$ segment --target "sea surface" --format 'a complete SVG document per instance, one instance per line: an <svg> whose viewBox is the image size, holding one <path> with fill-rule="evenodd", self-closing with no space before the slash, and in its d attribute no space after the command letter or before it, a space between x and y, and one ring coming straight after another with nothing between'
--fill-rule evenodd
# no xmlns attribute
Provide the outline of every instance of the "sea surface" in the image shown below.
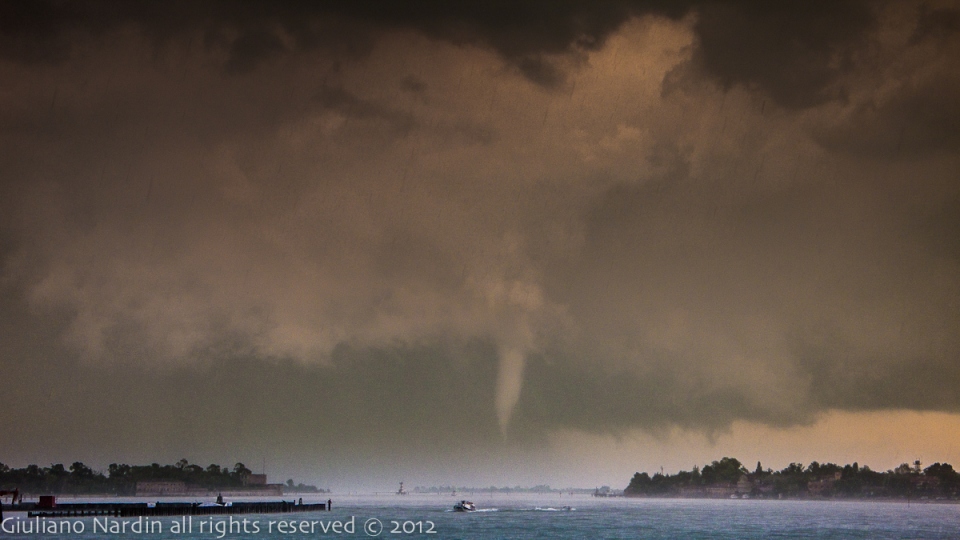
<svg viewBox="0 0 960 540"><path fill-rule="evenodd" d="M194 517L188 530L182 518L153 518L136 530L136 519L83 518L64 520L27 520L25 514L6 513L5 531L0 531L0 537L12 538L141 539L225 538L260 539L353 538L421 538L474 540L517 539L805 539L816 538L861 539L960 539L960 504L946 503L660 499L595 498L584 495L457 494L440 495L414 494L399 496L392 494L330 494L334 508L328 512L231 516ZM465 498L474 502L479 511L468 513L452 512L455 501ZM328 495L303 497L304 503L327 501ZM33 521L33 532L9 533L10 527L26 528Z"/></svg>

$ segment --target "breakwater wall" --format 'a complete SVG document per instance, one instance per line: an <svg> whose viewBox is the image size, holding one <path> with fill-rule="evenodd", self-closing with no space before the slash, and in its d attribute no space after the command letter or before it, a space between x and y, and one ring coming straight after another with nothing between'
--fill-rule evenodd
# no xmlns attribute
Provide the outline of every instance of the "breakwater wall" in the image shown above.
<svg viewBox="0 0 960 540"><path fill-rule="evenodd" d="M327 511L326 503L305 504L283 501L271 501L269 502L236 502L226 505L216 505L172 502L151 504L145 503L74 503L58 504L55 508L27 510L28 517L58 518L96 516L131 517L150 517L196 515L217 515L260 514Z"/></svg>

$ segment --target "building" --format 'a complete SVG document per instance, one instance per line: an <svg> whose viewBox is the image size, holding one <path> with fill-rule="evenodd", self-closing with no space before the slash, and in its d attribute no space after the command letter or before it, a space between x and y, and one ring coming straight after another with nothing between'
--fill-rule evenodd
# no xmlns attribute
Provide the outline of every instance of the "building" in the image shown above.
<svg viewBox="0 0 960 540"><path fill-rule="evenodd" d="M741 476L737 483L736 488L736 494L741 495L748 495L752 493L753 489L753 483L747 475L741 475Z"/></svg>
<svg viewBox="0 0 960 540"><path fill-rule="evenodd" d="M681 486L678 492L680 497L689 498L701 498L706 496L707 494L704 488L700 486Z"/></svg>
<svg viewBox="0 0 960 540"><path fill-rule="evenodd" d="M736 494L736 486L726 483L719 483L706 487L704 490L707 496L713 498L726 498Z"/></svg>
<svg viewBox="0 0 960 540"><path fill-rule="evenodd" d="M807 488L810 495L817 496L827 496L832 495L836 482L842 478L842 472L835 472L832 476L822 477L814 481L808 483Z"/></svg>
<svg viewBox="0 0 960 540"><path fill-rule="evenodd" d="M266 474L248 474L243 477L243 486L267 486L267 478Z"/></svg>
<svg viewBox="0 0 960 540"><path fill-rule="evenodd" d="M136 482L136 496L141 497L183 496L196 497L215 496L219 494L233 496L283 496L283 484L267 484L266 475L248 475L243 482L243 486L206 487L195 485L187 485L183 481L173 480L162 480L140 481Z"/></svg>
<svg viewBox="0 0 960 540"><path fill-rule="evenodd" d="M136 484L136 496L165 496L184 495L187 491L185 483L181 481L161 480L159 481L138 481Z"/></svg>

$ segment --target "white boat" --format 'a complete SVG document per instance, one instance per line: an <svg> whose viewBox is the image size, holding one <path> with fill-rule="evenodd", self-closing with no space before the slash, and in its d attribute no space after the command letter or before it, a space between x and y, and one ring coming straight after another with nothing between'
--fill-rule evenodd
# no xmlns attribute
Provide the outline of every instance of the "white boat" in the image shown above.
<svg viewBox="0 0 960 540"><path fill-rule="evenodd" d="M454 505L454 511L463 512L469 512L476 511L476 507L474 503L469 501L463 500Z"/></svg>

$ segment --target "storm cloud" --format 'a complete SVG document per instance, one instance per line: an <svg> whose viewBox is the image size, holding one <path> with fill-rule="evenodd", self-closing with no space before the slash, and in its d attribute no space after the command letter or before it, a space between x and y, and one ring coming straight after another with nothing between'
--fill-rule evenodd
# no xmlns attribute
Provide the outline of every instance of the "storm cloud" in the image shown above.
<svg viewBox="0 0 960 540"><path fill-rule="evenodd" d="M7 461L65 460L108 453L171 462L186 454L252 461L269 454L293 469L317 448L335 465L372 474L422 466L449 467L475 456L489 471L549 444L551 435L568 430L606 436L679 428L710 434L741 420L777 427L809 424L828 411L960 411L960 197L958 145L960 141L960 12L955 4L901 3L517 3L5 2L0 9L0 325L0 363L6 380L0 428L13 435Z"/></svg>

